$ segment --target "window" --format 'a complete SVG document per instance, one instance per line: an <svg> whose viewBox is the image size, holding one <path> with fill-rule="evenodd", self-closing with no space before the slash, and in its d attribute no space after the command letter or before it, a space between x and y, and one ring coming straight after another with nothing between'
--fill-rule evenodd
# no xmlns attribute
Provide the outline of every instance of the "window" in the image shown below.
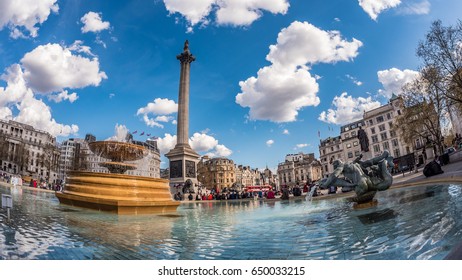
<svg viewBox="0 0 462 280"><path fill-rule="evenodd" d="M371 118L369 121L369 125L373 125L373 120Z"/></svg>
<svg viewBox="0 0 462 280"><path fill-rule="evenodd" d="M391 129L393 129L393 122L388 122L390 130Z"/></svg>
<svg viewBox="0 0 462 280"><path fill-rule="evenodd" d="M393 139L392 142L393 147L398 147L398 143L399 144L397 139Z"/></svg>
<svg viewBox="0 0 462 280"><path fill-rule="evenodd" d="M371 128L371 134L375 134L376 133L375 128Z"/></svg>
<svg viewBox="0 0 462 280"><path fill-rule="evenodd" d="M400 157L400 150L399 149L395 149L394 154L395 152L395 158Z"/></svg>
<svg viewBox="0 0 462 280"><path fill-rule="evenodd" d="M421 143L420 139L416 139L416 147L417 149L421 147Z"/></svg>
<svg viewBox="0 0 462 280"><path fill-rule="evenodd" d="M348 152L348 158L353 158L353 153L352 152Z"/></svg>
<svg viewBox="0 0 462 280"><path fill-rule="evenodd" d="M358 156L356 157L360 156L360 151L355 151L355 156Z"/></svg>
<svg viewBox="0 0 462 280"><path fill-rule="evenodd" d="M356 136L356 131L352 131L351 134L352 137Z"/></svg>
<svg viewBox="0 0 462 280"><path fill-rule="evenodd" d="M385 132L383 133L381 133L381 137L382 141L386 140L387 138L387 133Z"/></svg>
<svg viewBox="0 0 462 280"><path fill-rule="evenodd" d="M345 146L347 146L347 148L351 148L351 143L349 143Z"/></svg>
<svg viewBox="0 0 462 280"><path fill-rule="evenodd" d="M377 123L380 123L384 121L384 120L383 116L380 116L376 118Z"/></svg>
<svg viewBox="0 0 462 280"><path fill-rule="evenodd" d="M396 132L393 130L391 130L390 133L390 137L396 137Z"/></svg>
<svg viewBox="0 0 462 280"><path fill-rule="evenodd" d="M385 124L381 124L383 125L379 125L379 130L382 131L380 132L385 131Z"/></svg>
<svg viewBox="0 0 462 280"><path fill-rule="evenodd" d="M378 141L378 136L376 135L374 135L370 138L372 138L372 143L377 143Z"/></svg>
<svg viewBox="0 0 462 280"><path fill-rule="evenodd" d="M353 144L353 146L358 146L358 141L354 141Z"/></svg>
<svg viewBox="0 0 462 280"><path fill-rule="evenodd" d="M391 113L387 113L387 119L390 120L391 118Z"/></svg>
<svg viewBox="0 0 462 280"><path fill-rule="evenodd" d="M389 145L388 141L384 142L382 145L384 150L389 150Z"/></svg>
<svg viewBox="0 0 462 280"><path fill-rule="evenodd" d="M346 133L345 135L345 139L348 138L349 138L349 133Z"/></svg>
<svg viewBox="0 0 462 280"><path fill-rule="evenodd" d="M410 149L407 145L406 149L406 153L409 154L410 153Z"/></svg>
<svg viewBox="0 0 462 280"><path fill-rule="evenodd" d="M374 145L373 148L375 153L381 152L380 151L380 149L379 145Z"/></svg>

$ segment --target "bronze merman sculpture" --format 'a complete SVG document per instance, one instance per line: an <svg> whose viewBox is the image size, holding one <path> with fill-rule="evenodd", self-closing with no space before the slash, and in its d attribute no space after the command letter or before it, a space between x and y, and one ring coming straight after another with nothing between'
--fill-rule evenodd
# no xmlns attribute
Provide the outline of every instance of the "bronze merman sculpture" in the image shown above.
<svg viewBox="0 0 462 280"><path fill-rule="evenodd" d="M320 188L325 189L332 185L350 188L354 188L356 195L352 200L361 208L361 204L374 204L374 196L377 191L383 191L389 188L392 184L393 178L387 167L392 163L392 158L388 151L384 151L382 155L365 161L361 161L362 155L357 158L351 163L344 163L340 160L335 160L333 163L335 169L327 179L321 180L319 184Z"/></svg>

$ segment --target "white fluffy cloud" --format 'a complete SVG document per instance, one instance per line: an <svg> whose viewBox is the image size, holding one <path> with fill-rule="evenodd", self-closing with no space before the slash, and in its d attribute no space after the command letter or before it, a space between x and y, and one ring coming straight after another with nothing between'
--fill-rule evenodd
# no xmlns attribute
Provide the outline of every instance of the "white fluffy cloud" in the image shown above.
<svg viewBox="0 0 462 280"><path fill-rule="evenodd" d="M332 63L340 61L349 61L358 55L358 49L362 46L362 42L354 38L350 42L343 39L339 31L324 31L307 22L294 21L289 27L282 29L278 36L276 45L270 45L270 52L267 56L266 59L274 64L278 64L289 67L295 67L308 64L325 63Z"/></svg>
<svg viewBox="0 0 462 280"><path fill-rule="evenodd" d="M29 86L36 91L43 93L47 93L61 91L65 88L82 88L88 86L98 86L103 79L107 79L106 73L100 70L98 58L94 57L91 59L78 55L73 54L69 48L56 44L48 44L39 46L32 51L26 54L21 60L22 67L24 68L24 73Z"/></svg>
<svg viewBox="0 0 462 280"><path fill-rule="evenodd" d="M28 0L14 1L0 0L0 30L7 26L10 30L10 36L14 38L28 37L24 34L23 30L27 31L31 37L36 37L38 34L38 29L37 24L41 24L46 21L51 12L57 13L59 9L58 4L55 4L58 0L43 0L39 1L35 0Z"/></svg>
<svg viewBox="0 0 462 280"><path fill-rule="evenodd" d="M85 54L89 54L91 50L80 42L77 42L68 48L55 44L50 44L39 46L24 56L21 60L21 64L12 64L0 78L6 82L6 88L0 87L0 107L4 108L0 112L1 117L11 119L31 125L38 129L46 131L55 136L66 136L77 133L79 129L77 125L66 125L57 123L52 116L50 107L35 95L40 94L55 102L61 102L68 99L71 103L78 99L77 93L70 93L64 88L80 88L92 85L97 86L106 77L105 73L99 70L99 63L97 58L89 59L73 53L78 52Z"/></svg>
<svg viewBox="0 0 462 280"><path fill-rule="evenodd" d="M189 140L190 146L196 151L200 153L205 153L210 156L213 157L221 156L226 157L232 154L232 151L224 145L220 144L218 140L211 136L204 133L200 133L196 132ZM157 141L159 150L162 155L174 148L177 142L177 136L166 133L163 138L158 138Z"/></svg>
<svg viewBox="0 0 462 280"><path fill-rule="evenodd" d="M248 0L244 1L240 0L198 0L194 1L172 0L164 0L165 5L170 14L178 13L185 17L188 22L188 32L192 31L193 26L200 24L203 26L209 24L212 11L215 12L216 23L220 25L247 26L252 24L255 20L259 19L265 10L274 14L286 14L289 7L289 0L274 0L270 1L260 0Z"/></svg>
<svg viewBox="0 0 462 280"><path fill-rule="evenodd" d="M110 25L110 23L106 21L102 21L101 13L97 13L91 11L86 14L80 19L81 21L84 25L81 29L82 33L92 32L97 33L103 30L109 29Z"/></svg>
<svg viewBox="0 0 462 280"><path fill-rule="evenodd" d="M78 95L75 92L71 94L69 94L67 90L65 90L56 95L50 95L49 94L48 99L58 103L62 102L64 100L69 100L70 103L72 103L78 99Z"/></svg>
<svg viewBox="0 0 462 280"><path fill-rule="evenodd" d="M309 146L309 144L305 143L301 143L303 144L299 144L295 145L294 151L295 150L297 150L305 148Z"/></svg>
<svg viewBox="0 0 462 280"><path fill-rule="evenodd" d="M284 129L283 132L283 134L287 135L291 134L290 133L288 129Z"/></svg>
<svg viewBox="0 0 462 280"><path fill-rule="evenodd" d="M274 140L270 139L271 140L267 140L266 143L267 146L270 147L274 144Z"/></svg>
<svg viewBox="0 0 462 280"><path fill-rule="evenodd" d="M317 95L319 88L316 78L310 74L309 67L316 63L334 63L338 61L349 61L358 55L358 50L363 44L354 38L351 42L342 39L339 31L324 31L306 22L295 21L289 27L282 29L278 36L276 45L271 45L269 54L265 58L273 64L262 68L258 71L257 77L251 77L239 83L242 92L236 96L236 102L243 107L250 107L249 118L253 120L269 120L275 122L290 122L295 121L299 110L307 106L316 106L321 102Z"/></svg>
<svg viewBox="0 0 462 280"><path fill-rule="evenodd" d="M423 0L421 1L413 2L409 1L405 2L398 11L398 13L407 15L408 14L414 14L419 15L428 14L430 11L431 5L429 1L427 0Z"/></svg>
<svg viewBox="0 0 462 280"><path fill-rule="evenodd" d="M128 128L124 125L122 125L116 124L114 129L115 133L115 134L107 139L105 140L110 140L114 141L125 142L126 141L126 137L129 132Z"/></svg>
<svg viewBox="0 0 462 280"><path fill-rule="evenodd" d="M137 115L142 115L144 121L148 126L152 127L156 126L161 128L165 127L160 122L167 122L174 121L174 117L169 115L176 113L178 110L178 105L173 100L157 98L152 102L148 103L145 107L139 108L137 111ZM150 118L149 115L154 115L154 118Z"/></svg>
<svg viewBox="0 0 462 280"><path fill-rule="evenodd" d="M355 77L348 74L344 76L346 76L349 79L355 84L358 86L362 86L360 85L364 84Z"/></svg>
<svg viewBox="0 0 462 280"><path fill-rule="evenodd" d="M325 122L329 123L342 125L350 123L358 120L362 118L364 111L368 111L380 106L380 102L376 101L373 101L371 97L365 98L362 97L354 98L350 96L345 92L339 96L335 96L333 100L332 105L336 108L330 109L321 113L318 119Z"/></svg>
<svg viewBox="0 0 462 280"><path fill-rule="evenodd" d="M379 90L379 94L380 94L388 98L390 98L392 95L394 93L398 95L402 93L402 87L407 83L411 82L419 76L419 72L407 69L402 70L396 68L392 68L387 70L378 71L377 74L379 82L383 84L383 90Z"/></svg>
<svg viewBox="0 0 462 280"><path fill-rule="evenodd" d="M400 4L401 4L401 0L358 0L359 4L363 9L373 20L377 20L378 15L385 10L396 7Z"/></svg>
<svg viewBox="0 0 462 280"><path fill-rule="evenodd" d="M78 125L66 125L57 123L51 114L51 109L42 100L36 99L32 90L27 85L24 73L18 64L14 64L8 68L6 73L1 76L1 79L6 81L7 85L5 88L0 87L0 107L4 108L0 112L0 116L3 118L10 119L31 125L38 129L46 131L55 136L67 136L78 132ZM13 116L12 107L16 108L19 112L17 116Z"/></svg>

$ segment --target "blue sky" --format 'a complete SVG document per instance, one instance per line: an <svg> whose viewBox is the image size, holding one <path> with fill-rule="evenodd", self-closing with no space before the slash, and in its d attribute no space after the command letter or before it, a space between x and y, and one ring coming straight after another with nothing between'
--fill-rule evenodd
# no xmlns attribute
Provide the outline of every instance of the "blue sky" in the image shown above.
<svg viewBox="0 0 462 280"><path fill-rule="evenodd" d="M147 140L147 134L158 137L162 154L174 146L176 138L176 114L180 65L175 56L182 52L184 40L188 39L196 60L191 66L190 105L190 129L191 145L201 154L230 157L235 163L260 168L276 168L287 153L314 152L318 157L319 131L322 138L339 135L339 126L361 118L362 112L385 103L392 92L399 94L400 87L415 76L420 64L415 52L418 42L423 39L433 20L441 19L444 25L455 24L462 9L462 2L458 0L283 0L223 0L182 1L178 0L91 1L31 0L18 1L0 0L0 117L25 122L55 135L61 140L91 133L102 140L130 130L138 140Z"/></svg>

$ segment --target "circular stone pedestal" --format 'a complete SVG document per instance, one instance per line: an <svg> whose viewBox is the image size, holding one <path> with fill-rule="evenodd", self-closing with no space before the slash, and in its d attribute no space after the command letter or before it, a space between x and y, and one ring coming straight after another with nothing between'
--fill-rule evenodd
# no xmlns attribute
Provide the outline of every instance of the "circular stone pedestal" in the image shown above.
<svg viewBox="0 0 462 280"><path fill-rule="evenodd" d="M374 197L376 193L376 191L371 191L358 196L354 197L349 200L353 202L354 202L353 207L355 209L362 209L371 207L376 206L378 202L377 201Z"/></svg>
<svg viewBox="0 0 462 280"><path fill-rule="evenodd" d="M354 209L364 209L376 206L378 203L376 199L374 199L368 202L358 203L354 203L353 206Z"/></svg>
<svg viewBox="0 0 462 280"><path fill-rule="evenodd" d="M122 214L137 214L160 213L175 211L180 202L172 200L169 188L168 180L119 174L96 173L90 172L79 172L75 171L68 174L66 185L64 191L55 193L60 203Z"/></svg>

